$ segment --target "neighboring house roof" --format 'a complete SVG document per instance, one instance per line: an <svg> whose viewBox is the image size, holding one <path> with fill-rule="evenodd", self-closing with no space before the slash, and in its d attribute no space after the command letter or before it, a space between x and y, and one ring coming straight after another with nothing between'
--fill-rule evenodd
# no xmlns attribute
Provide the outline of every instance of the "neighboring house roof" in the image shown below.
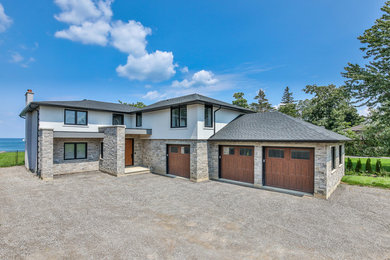
<svg viewBox="0 0 390 260"><path fill-rule="evenodd" d="M363 130L365 126L363 125L359 125L355 126L344 130L350 130L356 132L358 132L363 131Z"/></svg>
<svg viewBox="0 0 390 260"><path fill-rule="evenodd" d="M51 106L71 108L91 110L95 110L115 112L124 113L129 113L138 110L138 108L123 104L115 103L104 102L84 99L79 101L48 101L32 102L25 107L20 114L22 118L26 112L30 112L34 110L39 106Z"/></svg>
<svg viewBox="0 0 390 260"><path fill-rule="evenodd" d="M239 117L224 127L211 137L208 139L212 141L215 140L224 141L222 140L237 141L264 141L277 142L275 141L291 142L295 141L300 142L331 142L348 141L352 140L344 136L328 130L322 127L316 126L302 120L288 116L279 112L265 112L261 113L247 114Z"/></svg>
<svg viewBox="0 0 390 260"><path fill-rule="evenodd" d="M163 109L171 107L171 106L189 104L210 104L219 106L233 110L234 110L246 113L252 113L254 112L249 109L248 109L234 105L231 104L226 102L221 101L211 98L198 94L192 94L184 96L163 100L155 103L145 107L139 110L140 111L145 112Z"/></svg>

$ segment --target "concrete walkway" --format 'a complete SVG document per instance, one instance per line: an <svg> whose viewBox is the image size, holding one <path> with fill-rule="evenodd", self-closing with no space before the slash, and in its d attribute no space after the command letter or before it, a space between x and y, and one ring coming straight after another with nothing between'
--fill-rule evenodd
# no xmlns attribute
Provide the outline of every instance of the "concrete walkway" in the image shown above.
<svg viewBox="0 0 390 260"><path fill-rule="evenodd" d="M300 197L213 181L198 183L151 174L116 177L98 172L70 175L47 182L38 179L25 171L23 167L0 168L0 259L102 259L279 259L390 259L390 190L340 185L329 201L308 197Z"/></svg>

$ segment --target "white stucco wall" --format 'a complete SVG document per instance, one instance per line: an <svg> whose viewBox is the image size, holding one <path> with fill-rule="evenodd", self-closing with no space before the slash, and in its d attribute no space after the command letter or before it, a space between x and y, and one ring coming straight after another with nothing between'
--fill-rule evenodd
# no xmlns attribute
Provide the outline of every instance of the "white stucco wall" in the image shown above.
<svg viewBox="0 0 390 260"><path fill-rule="evenodd" d="M38 129L38 112L37 110L35 111L26 113L25 122L25 164L26 168L33 172L37 172L37 151Z"/></svg>
<svg viewBox="0 0 390 260"><path fill-rule="evenodd" d="M65 108L45 106L40 106L40 128L51 128L55 131L72 131L83 132L81 131L90 132L98 132L98 127L112 125L112 118L113 112L98 111L88 110L88 125L64 125L64 112ZM124 114L124 122L127 128L133 127L133 123L129 114Z"/></svg>

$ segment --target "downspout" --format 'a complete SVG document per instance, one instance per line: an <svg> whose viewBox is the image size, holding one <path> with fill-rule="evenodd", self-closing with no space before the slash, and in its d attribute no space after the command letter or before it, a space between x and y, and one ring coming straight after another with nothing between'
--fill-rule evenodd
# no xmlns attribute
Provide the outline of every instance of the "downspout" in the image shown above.
<svg viewBox="0 0 390 260"><path fill-rule="evenodd" d="M220 110L221 108L221 107L220 105L218 109L214 111L214 115L213 120L214 118L213 122L214 120L214 136L216 132L216 112Z"/></svg>

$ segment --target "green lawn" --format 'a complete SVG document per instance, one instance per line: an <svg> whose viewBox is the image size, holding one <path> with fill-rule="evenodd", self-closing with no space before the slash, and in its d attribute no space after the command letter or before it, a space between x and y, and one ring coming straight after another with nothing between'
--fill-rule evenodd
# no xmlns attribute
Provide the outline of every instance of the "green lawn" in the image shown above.
<svg viewBox="0 0 390 260"><path fill-rule="evenodd" d="M17 152L19 153L13 152L8 152L4 153L0 153L0 167L8 167L18 165L24 165L24 159L25 153L23 152Z"/></svg>
<svg viewBox="0 0 390 260"><path fill-rule="evenodd" d="M344 176L341 181L351 185L368 186L385 188L390 189L390 177L379 177L361 176Z"/></svg>
<svg viewBox="0 0 390 260"><path fill-rule="evenodd" d="M382 167L384 171L389 172L390 172L390 159L380 159L382 163ZM375 170L375 167L377 159L373 158L370 158L371 160L372 169ZM362 163L362 170L365 171L365 165L367 158L360 158ZM359 158L351 158L353 165L353 169L355 169L356 165L357 162ZM347 160L348 156L347 155L345 161L345 165L347 165Z"/></svg>

